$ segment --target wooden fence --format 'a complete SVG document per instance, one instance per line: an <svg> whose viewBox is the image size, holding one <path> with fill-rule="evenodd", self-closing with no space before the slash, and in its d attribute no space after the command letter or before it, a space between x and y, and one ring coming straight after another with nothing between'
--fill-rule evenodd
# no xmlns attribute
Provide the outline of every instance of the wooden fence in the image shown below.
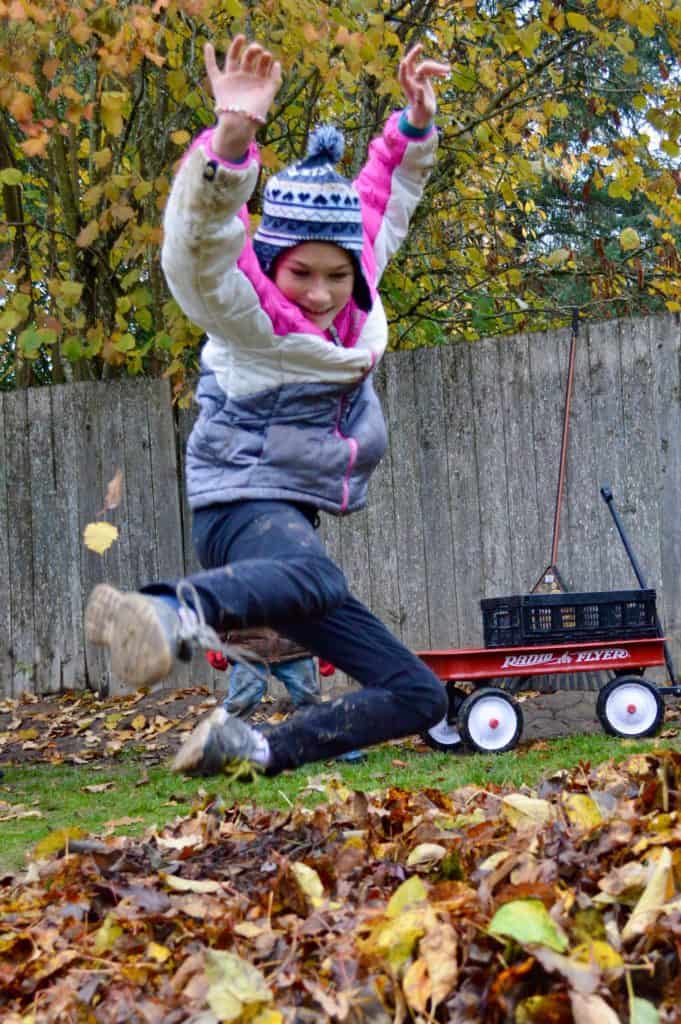
<svg viewBox="0 0 681 1024"><path fill-rule="evenodd" d="M527 592L549 562L569 343L567 330L387 355L376 376L391 436L390 449L372 481L368 509L342 520L324 516L323 533L331 553L343 567L354 591L412 647L436 647L481 644L480 597ZM82 621L86 594L101 579L125 587L195 568L182 485L181 454L194 413L173 411L166 382L131 381L49 387L0 395L0 694L47 693L70 687L106 688L111 684L103 652L84 648ZM610 484L649 584L658 589L660 611L681 670L681 335L678 318L667 316L583 328L577 347L575 385L558 566L570 590L619 589L637 585L599 492L600 484ZM120 540L102 557L84 548L81 531L100 511L107 483L120 466L125 482L123 501L111 518L120 528ZM199 658L189 667L179 667L171 684L212 683L217 678Z"/></svg>

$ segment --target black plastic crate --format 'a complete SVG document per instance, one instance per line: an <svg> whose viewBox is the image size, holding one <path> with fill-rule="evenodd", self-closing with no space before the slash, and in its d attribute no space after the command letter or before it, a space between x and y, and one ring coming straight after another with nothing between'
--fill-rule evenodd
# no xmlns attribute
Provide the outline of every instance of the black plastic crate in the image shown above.
<svg viewBox="0 0 681 1024"><path fill-rule="evenodd" d="M656 612L656 590L634 590L630 591L519 595L481 600L485 647L524 646L558 642L610 640L659 636Z"/></svg>

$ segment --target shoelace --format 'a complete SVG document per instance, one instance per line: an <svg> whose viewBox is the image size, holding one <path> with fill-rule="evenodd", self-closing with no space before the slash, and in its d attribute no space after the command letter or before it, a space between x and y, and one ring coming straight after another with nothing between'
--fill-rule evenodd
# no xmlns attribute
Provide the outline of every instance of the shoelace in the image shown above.
<svg viewBox="0 0 681 1024"><path fill-rule="evenodd" d="M269 676L259 668L256 668L255 662L266 664L240 646L227 643L206 621L201 599L194 585L189 580L181 580L176 586L176 595L180 605L179 614L180 622L179 639L188 643L209 650L218 650L231 662L236 662L267 684Z"/></svg>

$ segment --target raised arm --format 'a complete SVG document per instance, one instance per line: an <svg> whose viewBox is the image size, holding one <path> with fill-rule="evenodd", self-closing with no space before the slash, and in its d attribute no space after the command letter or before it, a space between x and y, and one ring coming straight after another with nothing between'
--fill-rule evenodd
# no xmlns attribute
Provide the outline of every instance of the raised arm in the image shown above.
<svg viewBox="0 0 681 1024"><path fill-rule="evenodd" d="M420 44L411 49L399 64L398 77L407 105L403 112L392 115L381 136L371 143L368 160L356 183L362 199L365 227L375 250L377 277L381 276L387 263L405 238L410 220L422 194L424 186L434 161L437 138L433 123L437 105L433 81L449 75L449 65L431 60L419 61L423 48Z"/></svg>
<svg viewBox="0 0 681 1024"><path fill-rule="evenodd" d="M281 82L281 67L270 53L257 43L248 43L242 34L230 43L222 68L218 66L213 45L208 43L205 48L206 68L214 100L217 124L203 132L190 148L175 179L165 212L162 263L172 293L188 316L211 334L220 333L228 323L235 337L247 333L247 317L255 307L252 289L236 265L246 246L247 216L245 205L257 182L259 165L254 136L259 125L263 124ZM258 338L258 317L249 327L254 341Z"/></svg>

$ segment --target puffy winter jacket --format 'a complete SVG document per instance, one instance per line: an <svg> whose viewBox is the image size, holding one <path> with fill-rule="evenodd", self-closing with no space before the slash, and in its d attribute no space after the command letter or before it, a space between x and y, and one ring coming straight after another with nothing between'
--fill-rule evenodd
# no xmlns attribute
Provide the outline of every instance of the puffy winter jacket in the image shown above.
<svg viewBox="0 0 681 1024"><path fill-rule="evenodd" d="M231 164L211 151L212 128L197 138L185 157L174 182L165 213L162 263L171 291L185 313L208 333L201 357L201 372L197 394L200 411L187 445L187 488L190 507L254 498L301 501L335 514L344 514L364 506L368 479L386 448L386 432L382 412L371 381L371 372L387 345L387 320L376 288L387 262L402 242L434 158L437 133L412 138L405 120L397 113L389 119L381 137L372 142L367 163L355 183L361 199L364 230L362 265L374 302L368 315L351 300L338 316L330 332L319 329L261 271L250 240L246 204L256 185L259 167L257 148L253 145L243 163Z"/></svg>

